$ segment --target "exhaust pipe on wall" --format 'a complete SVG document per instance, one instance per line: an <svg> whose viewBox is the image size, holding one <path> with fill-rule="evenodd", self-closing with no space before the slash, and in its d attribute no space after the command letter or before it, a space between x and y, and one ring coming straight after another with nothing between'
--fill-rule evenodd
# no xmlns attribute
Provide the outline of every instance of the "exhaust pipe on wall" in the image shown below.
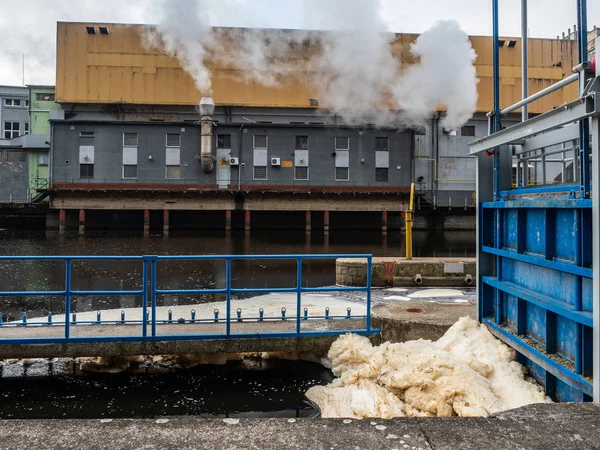
<svg viewBox="0 0 600 450"><path fill-rule="evenodd" d="M414 280L417 285L421 285L423 282L423 280L421 274L416 274Z"/></svg>
<svg viewBox="0 0 600 450"><path fill-rule="evenodd" d="M199 104L201 117L201 147L200 160L202 168L205 172L210 172L213 170L215 157L213 149L213 133L212 129L213 125L213 116L215 108L215 104L212 97L202 97Z"/></svg>
<svg viewBox="0 0 600 450"><path fill-rule="evenodd" d="M464 279L464 280L467 285L472 285L474 280L471 274L467 274Z"/></svg>

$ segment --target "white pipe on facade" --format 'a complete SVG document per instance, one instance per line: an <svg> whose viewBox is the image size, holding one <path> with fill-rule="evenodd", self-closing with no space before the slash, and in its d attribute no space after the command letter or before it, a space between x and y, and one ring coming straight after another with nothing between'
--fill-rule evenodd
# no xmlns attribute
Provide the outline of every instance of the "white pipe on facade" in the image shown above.
<svg viewBox="0 0 600 450"><path fill-rule="evenodd" d="M213 149L213 133L212 129L213 125L213 116L215 108L215 104L212 97L202 97L200 102L201 126L201 147L200 160L202 168L205 172L210 172L213 170L215 157Z"/></svg>

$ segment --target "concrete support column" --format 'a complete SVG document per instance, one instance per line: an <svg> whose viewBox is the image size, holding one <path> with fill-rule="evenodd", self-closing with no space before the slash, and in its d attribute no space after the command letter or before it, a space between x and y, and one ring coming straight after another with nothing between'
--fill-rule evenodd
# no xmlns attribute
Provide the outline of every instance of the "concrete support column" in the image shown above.
<svg viewBox="0 0 600 450"><path fill-rule="evenodd" d="M163 236L167 236L169 235L170 225L170 219L169 210L165 209L163 212Z"/></svg>
<svg viewBox="0 0 600 450"><path fill-rule="evenodd" d="M225 227L226 231L231 231L231 220L232 214L231 210L226 210L225 213Z"/></svg>
<svg viewBox="0 0 600 450"><path fill-rule="evenodd" d="M387 226L388 212L386 211L382 211L382 225L381 230L383 235L387 235Z"/></svg>
<svg viewBox="0 0 600 450"><path fill-rule="evenodd" d="M64 234L65 230L66 218L66 213L65 209L60 209L59 214L59 234Z"/></svg>
<svg viewBox="0 0 600 450"><path fill-rule="evenodd" d="M250 231L251 227L251 214L250 210L245 210L245 222L244 220L245 231Z"/></svg>
<svg viewBox="0 0 600 450"><path fill-rule="evenodd" d="M305 222L305 231L307 232L311 232L311 211L309 210L306 211Z"/></svg>
<svg viewBox="0 0 600 450"><path fill-rule="evenodd" d="M327 234L329 233L329 211L324 211L324 233Z"/></svg>
<svg viewBox="0 0 600 450"><path fill-rule="evenodd" d="M85 211L84 209L80 209L79 212L79 224L78 229L79 235L83 236L85 233Z"/></svg>
<svg viewBox="0 0 600 450"><path fill-rule="evenodd" d="M149 237L150 231L150 210L146 209L144 212L143 232L144 237Z"/></svg>

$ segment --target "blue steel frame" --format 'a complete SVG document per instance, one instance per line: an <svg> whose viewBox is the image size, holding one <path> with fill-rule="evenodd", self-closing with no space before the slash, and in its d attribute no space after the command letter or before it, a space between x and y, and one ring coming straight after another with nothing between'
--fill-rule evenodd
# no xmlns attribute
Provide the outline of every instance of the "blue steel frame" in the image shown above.
<svg viewBox="0 0 600 450"><path fill-rule="evenodd" d="M65 261L65 289L56 291L0 291L0 297L11 296L65 296L65 321L53 321L50 313L46 321L29 322L25 314L20 322L3 322L0 312L0 326L53 326L64 325L64 338L44 338L0 339L0 344L38 344L42 343L148 341L190 340L258 338L282 338L336 336L346 333L365 335L379 334L380 330L371 327L371 294L372 254L308 254L304 255L239 255L145 256L0 256L0 260L19 261L44 260ZM226 329L225 334L193 334L161 335L157 334L157 324L174 323L170 311L166 320L157 320L157 296L170 294L226 294L226 316L220 319L216 310L213 318L195 318L195 311L191 309L191 317L185 323L225 323ZM117 291L97 291L73 290L71 286L72 270L72 262L83 260L120 260L141 261L143 269L141 289ZM158 289L157 268L159 262L170 260L208 260L225 261L226 275L226 284L224 288L210 289ZM302 287L302 264L304 260L325 259L337 258L359 258L367 260L367 284L362 287ZM233 260L289 260L294 258L297 262L296 279L296 286L283 288L232 288L231 283L232 270L231 265ZM142 295L142 320L126 320L122 310L120 320L103 321L98 311L96 321L77 321L76 314L71 312L71 296L88 296L91 295ZM328 307L323 316L308 316L308 309L302 310L302 294L308 292L366 292L366 316L352 316L350 309L345 316L330 316ZM296 310L294 316L286 316L286 311L282 310L281 316L269 317L260 311L257 317L241 317L239 310L236 317L231 317L231 294L272 293L296 293ZM71 327L79 325L110 324L141 324L141 334L137 336L107 336L71 337ZM239 319L248 321L295 320L296 332L231 333L231 322ZM364 329L354 329L315 331L302 331L302 321L318 319L364 319L366 324ZM149 324L151 335L147 334Z"/></svg>
<svg viewBox="0 0 600 450"><path fill-rule="evenodd" d="M479 319L489 327L491 332L518 351L519 361L525 365L532 376L545 386L547 394L558 401L591 401L594 393L593 379L594 317L592 253L592 201L590 197L589 120L580 120L580 184L572 185L509 189L501 181L500 172L509 168L501 166L500 149L493 150L493 176L491 200L479 202L478 221L479 258L494 262L480 272L479 305ZM493 70L494 108L490 134L501 130L498 33L498 0L492 0L494 56ZM586 0L577 0L577 16L579 27L579 62L587 60L587 39ZM511 151L505 145L501 151Z"/></svg>

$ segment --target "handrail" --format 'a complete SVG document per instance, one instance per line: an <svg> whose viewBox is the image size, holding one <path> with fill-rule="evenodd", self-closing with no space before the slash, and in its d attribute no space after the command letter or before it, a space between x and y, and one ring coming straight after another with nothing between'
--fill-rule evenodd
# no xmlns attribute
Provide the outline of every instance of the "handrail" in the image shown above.
<svg viewBox="0 0 600 450"><path fill-rule="evenodd" d="M505 115L510 113L525 105L529 104L538 99L561 88L573 83L579 80L580 75L576 73L564 79L522 100L500 111L500 115Z"/></svg>
<svg viewBox="0 0 600 450"><path fill-rule="evenodd" d="M365 335L373 334L379 331L371 327L371 286L372 254L274 254L270 255L179 255L159 256L155 255L135 256L0 256L0 261L33 261L44 260L65 261L65 283L62 289L50 291L0 291L0 298L8 296L63 296L65 300L65 320L53 321L51 312L46 320L29 321L24 313L20 321L4 322L0 312L0 327L13 326L64 326L64 338L0 338L0 344L55 343L78 342L117 342L121 341L227 339L234 338L291 338L305 336L334 336L350 332ZM190 319L185 319L182 323L226 323L225 334L179 334L173 335L157 334L157 325L182 322L173 319L170 311L167 319L157 319L157 295L175 295L176 294L225 294L227 311L224 318L218 317L218 309L212 317L196 317L194 309L190 311ZM72 267L74 262L87 260L118 260L137 261L142 263L142 285L138 289L110 291L104 290L76 290L72 288ZM226 279L224 288L204 289L159 289L157 267L160 262L172 260L207 260L226 261ZM232 260L272 260L297 260L297 279L296 286L281 288L232 288ZM366 285L359 287L302 287L303 261L313 259L334 259L339 258L367 259ZM101 311L97 311L97 320L77 321L76 312L71 311L71 297L79 295L142 295L141 319L127 320L123 309L120 320L102 320ZM295 314L287 316L284 308L280 316L265 316L262 310L249 317L242 317L240 309L232 318L232 293L265 293L269 292L293 292L297 293ZM324 315L309 316L307 308L302 309L302 294L309 292L350 292L366 292L366 315L352 315L349 308L346 315L336 316L329 314L329 308L325 308ZM70 336L74 325L137 324L142 326L140 336ZM259 321L296 320L295 332L266 332L238 333L234 335L231 331L231 321ZM343 319L365 319L365 328L348 330L303 331L301 325L303 321L316 319L334 320Z"/></svg>

